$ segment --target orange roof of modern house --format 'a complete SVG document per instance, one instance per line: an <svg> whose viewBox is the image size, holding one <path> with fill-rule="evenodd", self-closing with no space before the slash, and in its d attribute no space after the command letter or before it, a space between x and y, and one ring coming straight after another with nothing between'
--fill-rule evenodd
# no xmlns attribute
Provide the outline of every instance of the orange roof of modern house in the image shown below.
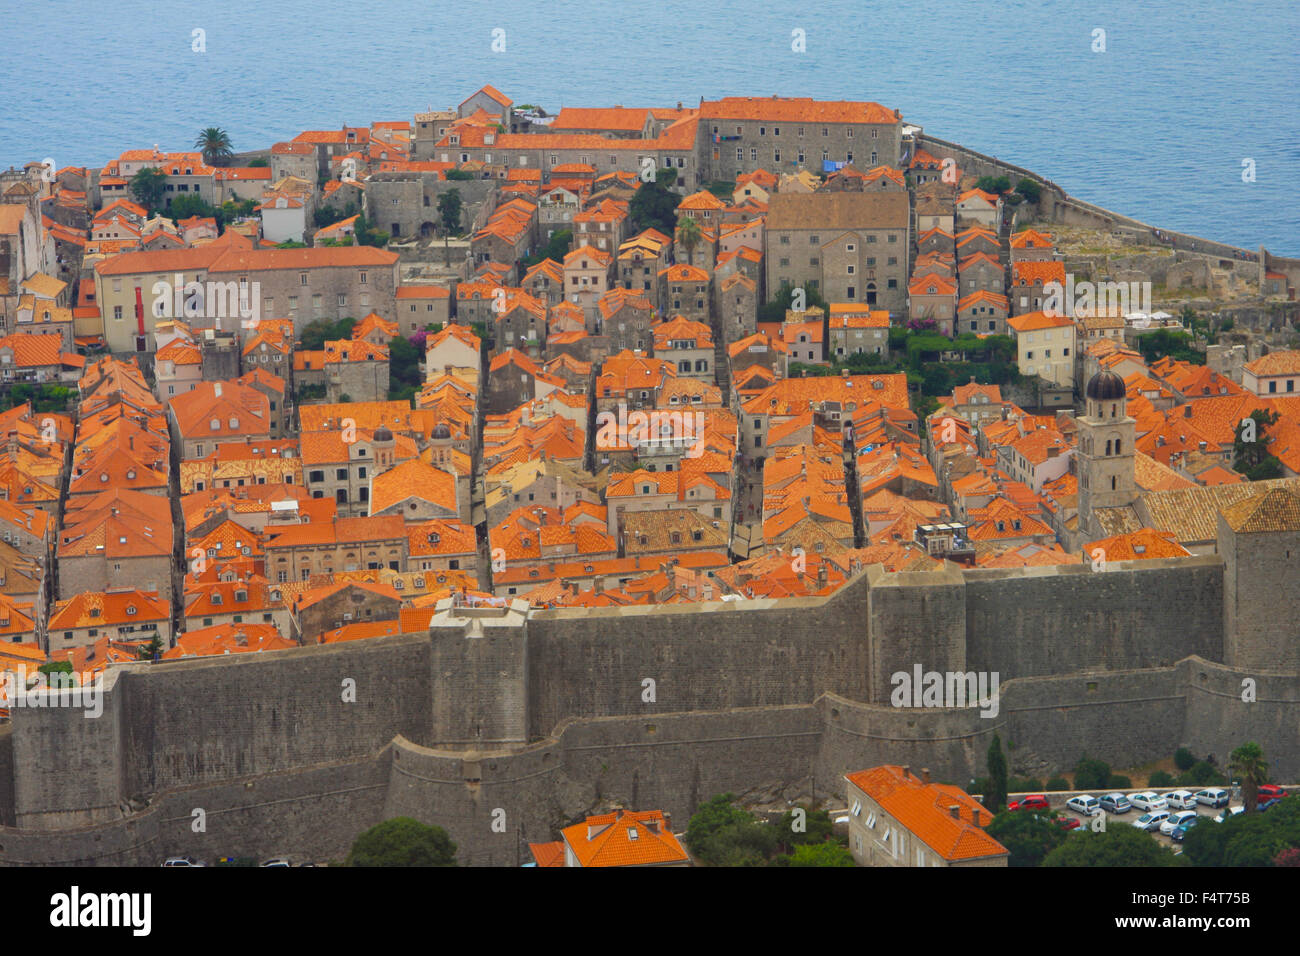
<svg viewBox="0 0 1300 956"><path fill-rule="evenodd" d="M887 813L935 852L949 862L956 862L1008 855L1008 850L983 830L993 815L963 790L951 785L924 783L899 766L885 765L846 775L846 779L873 800Z"/></svg>
<svg viewBox="0 0 1300 956"><path fill-rule="evenodd" d="M667 820L661 811L636 811L618 810L611 813L591 817L561 831L563 841L582 867L644 866L686 864L690 858L674 835L668 831Z"/></svg>

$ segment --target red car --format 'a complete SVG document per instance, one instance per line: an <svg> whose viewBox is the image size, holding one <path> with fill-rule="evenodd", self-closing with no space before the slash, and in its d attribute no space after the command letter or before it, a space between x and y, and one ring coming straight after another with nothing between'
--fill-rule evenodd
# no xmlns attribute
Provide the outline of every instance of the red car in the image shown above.
<svg viewBox="0 0 1300 956"><path fill-rule="evenodd" d="M1258 802L1262 802L1269 799L1280 798L1284 798L1288 796L1288 792L1281 786L1272 784L1262 784L1258 786Z"/></svg>
<svg viewBox="0 0 1300 956"><path fill-rule="evenodd" d="M1017 801L1013 801L1007 809L1014 811L1019 810L1050 810L1050 803L1044 794L1030 794Z"/></svg>
<svg viewBox="0 0 1300 956"><path fill-rule="evenodd" d="M1071 817L1069 818L1057 818L1056 822L1061 829L1068 831L1076 829L1082 826L1082 822L1077 818Z"/></svg>

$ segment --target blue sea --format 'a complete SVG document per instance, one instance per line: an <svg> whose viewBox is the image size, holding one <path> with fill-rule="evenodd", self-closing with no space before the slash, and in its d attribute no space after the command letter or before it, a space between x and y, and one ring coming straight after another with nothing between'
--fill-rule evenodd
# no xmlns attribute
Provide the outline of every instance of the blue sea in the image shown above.
<svg viewBox="0 0 1300 956"><path fill-rule="evenodd" d="M101 165L128 148L189 149L200 127L223 126L238 150L262 148L302 131L409 118L417 111L453 106L486 82L515 99L554 111L565 105L694 105L703 97L779 94L878 101L934 134L1033 169L1079 197L1160 226L1285 255L1300 255L1300 115L1296 82L1300 5L1290 2L1136 0L1132 2L861 2L825 0L804 10L790 3L665 0L594 3L571 0L394 0L372 4L347 0L49 0L41 2L0 1L0 168L52 156L59 165ZM1244 160L1253 160L1254 182L1243 182ZM795 31L802 31L806 51L795 52ZM195 31L202 30L204 51L193 51Z"/></svg>

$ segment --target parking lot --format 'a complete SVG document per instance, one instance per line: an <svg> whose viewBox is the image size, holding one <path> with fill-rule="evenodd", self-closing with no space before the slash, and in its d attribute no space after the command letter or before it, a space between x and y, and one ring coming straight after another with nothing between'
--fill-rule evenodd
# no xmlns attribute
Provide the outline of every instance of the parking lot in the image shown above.
<svg viewBox="0 0 1300 956"><path fill-rule="evenodd" d="M1067 806L1067 801L1079 796L1091 796L1099 799L1109 793L1122 793L1127 799L1145 793L1155 793L1161 796L1167 796L1178 791L1145 788L1129 790L1076 792L1072 791L1050 792L1038 794L1046 797L1051 810L1056 811L1062 819L1077 819L1081 826L1069 832L1081 832L1091 824L1091 818ZM1129 826L1146 812L1135 806L1123 813L1114 813L1103 810L1107 828L1115 826ZM1214 825L1213 818L1223 812L1225 808L1213 808L1202 804L1185 809L1195 810L1198 816L1212 819L1199 821L1197 825ZM1181 845L1157 829L1150 832L1153 838L1163 845L1173 848L1175 852L1181 852ZM1242 807L1239 788L1224 787L1229 796L1228 810ZM1008 805L1022 799L1031 794L1013 794L1008 796ZM1167 807L1170 813L1182 812L1182 808Z"/></svg>

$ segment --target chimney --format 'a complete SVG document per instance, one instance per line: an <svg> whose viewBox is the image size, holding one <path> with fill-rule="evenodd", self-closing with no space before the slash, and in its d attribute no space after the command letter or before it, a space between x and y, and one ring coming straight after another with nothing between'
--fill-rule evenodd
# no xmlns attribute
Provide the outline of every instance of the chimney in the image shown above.
<svg viewBox="0 0 1300 956"><path fill-rule="evenodd" d="M972 809L972 822L977 826L982 826L981 821L981 814L979 808Z"/></svg>
<svg viewBox="0 0 1300 956"><path fill-rule="evenodd" d="M595 594L604 594L604 582L602 577L596 577L593 581L593 589Z"/></svg>
<svg viewBox="0 0 1300 956"><path fill-rule="evenodd" d="M828 583L828 571L826 562L824 560L819 566L817 572L817 580L819 589L824 589ZM928 771L926 771L926 779L928 783Z"/></svg>
<svg viewBox="0 0 1300 956"><path fill-rule="evenodd" d="M904 777L907 777L911 775L911 769L910 765L904 765L902 768Z"/></svg>
<svg viewBox="0 0 1300 956"><path fill-rule="evenodd" d="M955 820L960 820L960 807L958 804L954 804L949 807L950 813Z"/></svg>
<svg viewBox="0 0 1300 956"><path fill-rule="evenodd" d="M925 784L929 784L931 781L930 772L929 768L922 768L921 772L922 780Z"/></svg>
<svg viewBox="0 0 1300 956"><path fill-rule="evenodd" d="M671 816L666 810L662 814L664 825L665 832L672 833L671 824Z"/></svg>
<svg viewBox="0 0 1300 956"><path fill-rule="evenodd" d="M1184 406L1184 418L1192 418L1192 407L1189 401Z"/></svg>
<svg viewBox="0 0 1300 956"><path fill-rule="evenodd" d="M221 397L222 393L222 386L220 382L216 382L218 383L214 383L214 397Z"/></svg>

